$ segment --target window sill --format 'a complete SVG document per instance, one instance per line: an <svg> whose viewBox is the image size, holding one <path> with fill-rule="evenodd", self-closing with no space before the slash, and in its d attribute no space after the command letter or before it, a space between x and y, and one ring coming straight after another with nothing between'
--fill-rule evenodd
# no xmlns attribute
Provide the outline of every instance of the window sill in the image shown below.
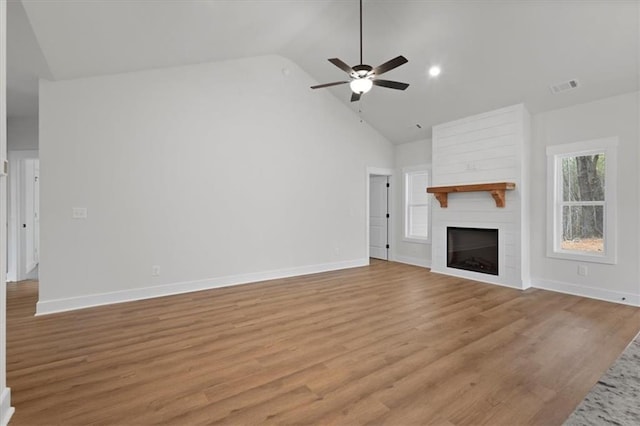
<svg viewBox="0 0 640 426"><path fill-rule="evenodd" d="M429 238L422 239L418 238L403 237L402 240L404 242L429 245L431 244L431 239Z"/></svg>
<svg viewBox="0 0 640 426"><path fill-rule="evenodd" d="M555 251L547 252L547 257L552 258L567 260L571 260L575 261L584 262L606 264L616 264L617 262L614 256L598 255L589 254L585 252L573 252Z"/></svg>

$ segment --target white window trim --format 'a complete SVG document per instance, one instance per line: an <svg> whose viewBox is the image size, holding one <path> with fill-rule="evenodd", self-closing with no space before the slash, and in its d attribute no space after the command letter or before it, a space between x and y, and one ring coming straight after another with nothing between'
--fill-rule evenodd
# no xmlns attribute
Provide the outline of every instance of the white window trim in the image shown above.
<svg viewBox="0 0 640 426"><path fill-rule="evenodd" d="M617 231L616 226L617 220L617 155L618 137L605 138L546 147L547 157L547 257L586 262L613 264L617 262L616 252L617 240ZM558 159L563 157L595 154L604 151L606 160L605 175L604 232L604 250L602 254L563 250L560 247L561 234L558 229L561 225L561 204L557 202L562 190L560 171L558 167Z"/></svg>
<svg viewBox="0 0 640 426"><path fill-rule="evenodd" d="M421 165L405 167L402 170L402 182L403 187L402 196L403 216L402 241L411 243L424 244L431 244L432 226L432 202L431 197L429 197L428 204L428 220L427 224L428 230L428 235L426 238L412 237L407 237L408 215L407 192L407 174L418 172L427 172L429 185L431 183L432 175L431 168L431 164L423 164Z"/></svg>

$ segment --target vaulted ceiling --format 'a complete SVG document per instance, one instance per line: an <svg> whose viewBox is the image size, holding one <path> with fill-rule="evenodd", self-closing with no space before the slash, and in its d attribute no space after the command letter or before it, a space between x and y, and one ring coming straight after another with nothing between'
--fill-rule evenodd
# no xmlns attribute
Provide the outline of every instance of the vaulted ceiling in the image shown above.
<svg viewBox="0 0 640 426"><path fill-rule="evenodd" d="M351 103L348 85L327 89L362 116L392 142L401 143L429 137L431 125L523 101L533 114L639 89L640 35L640 2L636 0L568 1L527 0L491 1L364 0L364 62L375 66L402 53L410 62L386 74L385 78L407 82L412 85L404 92L375 87L357 103ZM345 74L326 60L335 56L354 66L358 63L358 0L352 0L114 1L100 0L64 1L9 0L8 19L8 108L10 116L37 115L37 78L57 80L278 53L291 59L320 83L342 80ZM575 78L581 84L577 90L553 95L548 86ZM430 79L427 70L433 63L442 66L442 75Z"/></svg>

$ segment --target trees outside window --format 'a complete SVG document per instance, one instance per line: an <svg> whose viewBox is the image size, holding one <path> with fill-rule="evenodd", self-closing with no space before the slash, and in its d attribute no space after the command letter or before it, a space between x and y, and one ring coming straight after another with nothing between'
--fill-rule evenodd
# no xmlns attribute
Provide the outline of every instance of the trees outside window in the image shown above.
<svg viewBox="0 0 640 426"><path fill-rule="evenodd" d="M561 158L562 188L562 233L561 248L567 250L593 252L604 252L605 169L606 156L604 152L591 155L570 156Z"/></svg>
<svg viewBox="0 0 640 426"><path fill-rule="evenodd" d="M615 214L615 154L616 139L606 139L549 147L547 151L549 172L550 218L549 246L548 255L579 260L612 263L614 258L615 221L612 220Z"/></svg>

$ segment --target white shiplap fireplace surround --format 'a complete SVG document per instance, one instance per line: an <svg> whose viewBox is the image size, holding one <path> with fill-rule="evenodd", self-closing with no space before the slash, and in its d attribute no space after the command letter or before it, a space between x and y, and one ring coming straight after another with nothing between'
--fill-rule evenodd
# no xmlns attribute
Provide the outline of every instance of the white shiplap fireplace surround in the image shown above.
<svg viewBox="0 0 640 426"><path fill-rule="evenodd" d="M505 207L498 207L489 192L449 193L448 207L442 208L434 198L432 213L432 271L520 289L530 288L529 254L527 161L530 129L530 116L524 105L520 104L505 108L439 125L433 128L432 186L460 185L499 182L512 182L516 184L515 190L506 191ZM485 228L498 230L498 276L447 267L447 227Z"/></svg>

